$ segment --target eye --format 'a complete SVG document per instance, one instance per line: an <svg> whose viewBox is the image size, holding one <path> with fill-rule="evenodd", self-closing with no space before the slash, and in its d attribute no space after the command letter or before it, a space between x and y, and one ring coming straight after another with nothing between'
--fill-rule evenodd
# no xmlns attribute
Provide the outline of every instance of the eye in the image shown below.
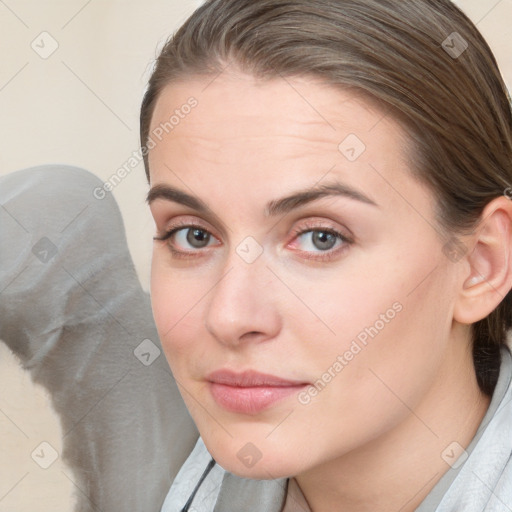
<svg viewBox="0 0 512 512"><path fill-rule="evenodd" d="M326 251L332 249L336 244L341 234L337 234L330 231L322 230L311 230L304 233L297 238L301 239L305 239L303 241L305 248L304 250L312 250L317 249L321 251Z"/></svg>
<svg viewBox="0 0 512 512"><path fill-rule="evenodd" d="M300 228L295 231L295 238L291 245L295 249L300 253L304 253L304 257L309 259L328 260L333 258L343 251L352 243L352 239L332 227L327 228L322 226L307 226L308 229Z"/></svg>
<svg viewBox="0 0 512 512"><path fill-rule="evenodd" d="M211 245L219 245L214 243L216 240L210 232L201 226L197 225L181 225L170 228L163 236L154 237L155 240L166 241L173 255L177 257L184 257L193 256L199 249L203 249Z"/></svg>
<svg viewBox="0 0 512 512"><path fill-rule="evenodd" d="M211 234L205 230L197 227L189 227L187 228L182 228L174 231L174 241L182 246L186 244L190 244L195 249L207 247L211 239Z"/></svg>

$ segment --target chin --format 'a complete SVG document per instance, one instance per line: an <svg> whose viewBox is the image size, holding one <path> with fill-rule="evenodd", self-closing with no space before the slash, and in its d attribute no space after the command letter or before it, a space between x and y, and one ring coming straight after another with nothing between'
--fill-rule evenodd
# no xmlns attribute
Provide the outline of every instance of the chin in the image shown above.
<svg viewBox="0 0 512 512"><path fill-rule="evenodd" d="M248 467L243 464L237 459L223 457L221 460L216 459L216 462L225 470L237 476L242 478L262 480L269 480L289 477L294 475L296 472L281 463L274 463L271 461L264 461L262 459L255 463L254 467Z"/></svg>
<svg viewBox="0 0 512 512"><path fill-rule="evenodd" d="M252 479L265 480L290 477L300 472L302 460L295 460L299 450L293 449L293 455L285 452L277 446L267 442L261 441L252 442L248 441L241 442L239 437L231 439L225 443L216 443L202 437L210 454L223 469L239 477Z"/></svg>

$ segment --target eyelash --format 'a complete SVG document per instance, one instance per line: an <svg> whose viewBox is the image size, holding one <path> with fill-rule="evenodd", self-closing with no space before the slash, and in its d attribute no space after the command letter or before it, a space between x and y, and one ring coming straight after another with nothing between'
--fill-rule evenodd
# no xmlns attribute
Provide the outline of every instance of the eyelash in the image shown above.
<svg viewBox="0 0 512 512"><path fill-rule="evenodd" d="M306 225L292 230L293 240L305 234L317 231L335 236L337 240L343 242L342 246L335 249L330 249L325 251L321 251L315 256L303 256L307 259L317 261L329 261L338 256L340 252L344 251L348 245L352 244L353 240L349 237L332 228L325 227L317 225ZM202 231L215 238L213 234L207 229L201 225L188 222L184 222L176 224L167 230L163 235L152 237L157 241L169 241L174 234L184 229L197 229ZM183 259L200 257L199 253L201 249L189 251L183 251L175 249L171 243L168 243L169 250L174 258ZM307 251L297 251L303 254L312 254Z"/></svg>

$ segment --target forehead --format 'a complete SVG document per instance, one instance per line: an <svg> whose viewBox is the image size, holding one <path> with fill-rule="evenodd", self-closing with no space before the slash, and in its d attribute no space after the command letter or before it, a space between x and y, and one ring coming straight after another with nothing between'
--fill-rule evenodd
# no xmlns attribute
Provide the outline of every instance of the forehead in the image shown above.
<svg viewBox="0 0 512 512"><path fill-rule="evenodd" d="M263 81L242 73L226 71L217 76L196 77L165 86L156 104L149 133L156 143L148 155L151 185L173 182L197 190L215 185L226 196L268 194L270 188L285 192L293 187L308 187L328 177L338 179L351 186L366 190L371 197L379 196L391 206L403 201L403 196L430 195L423 185L413 179L410 169L410 140L398 122L376 103L351 90L338 89L310 77L280 78Z"/></svg>
<svg viewBox="0 0 512 512"><path fill-rule="evenodd" d="M336 124L351 121L354 128L362 134L370 130L386 114L375 102L352 90L336 89L313 77L284 77L262 80L241 72L225 71L217 76L194 77L189 80L170 84L163 89L156 104L152 118L150 131L157 130L159 126L164 126L175 113L192 97L198 102L191 115L185 115L172 129L173 135L178 136L186 131L188 136L194 134L200 137L237 138L241 135L256 137L287 135L301 137L305 140L336 142L341 135Z"/></svg>
<svg viewBox="0 0 512 512"><path fill-rule="evenodd" d="M378 104L353 90L335 88L322 82L317 77L283 77L260 81L251 75L234 71L225 71L219 75L198 77L170 84L163 89L156 103L150 126L150 135L157 144L149 155L149 162L157 154L159 158L189 151L188 158L194 158L200 149L202 157L213 163L233 163L233 159L247 159L256 151L260 158L295 158L300 155L321 155L329 159L340 159L346 163L352 159L342 157L345 150L357 153L366 150L378 152L380 162L384 157L381 146L386 145L386 156L404 157L408 139L398 123ZM189 103L195 104L191 109Z"/></svg>
<svg viewBox="0 0 512 512"><path fill-rule="evenodd" d="M148 156L151 186L168 185L201 198L218 214L242 222L258 222L268 201L334 181L360 192L376 201L388 220L399 230L403 224L419 224L427 226L425 219L434 219L435 197L427 186L414 177L411 171L412 142L400 124L377 105L348 90L339 90L314 80L282 78L263 82L246 75L224 73L219 76L196 78L166 86L157 102L151 125L150 137L157 129L161 135ZM193 108L183 108L192 99Z"/></svg>

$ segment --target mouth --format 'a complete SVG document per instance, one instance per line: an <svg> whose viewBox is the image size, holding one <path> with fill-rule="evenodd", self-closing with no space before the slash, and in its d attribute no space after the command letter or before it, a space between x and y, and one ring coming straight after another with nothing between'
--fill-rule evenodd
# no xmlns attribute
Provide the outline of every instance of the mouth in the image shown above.
<svg viewBox="0 0 512 512"><path fill-rule="evenodd" d="M218 370L208 375L206 379L210 393L217 404L228 411L244 414L254 415L299 392L310 383L283 379L277 376L251 371L236 373L229 370Z"/></svg>

